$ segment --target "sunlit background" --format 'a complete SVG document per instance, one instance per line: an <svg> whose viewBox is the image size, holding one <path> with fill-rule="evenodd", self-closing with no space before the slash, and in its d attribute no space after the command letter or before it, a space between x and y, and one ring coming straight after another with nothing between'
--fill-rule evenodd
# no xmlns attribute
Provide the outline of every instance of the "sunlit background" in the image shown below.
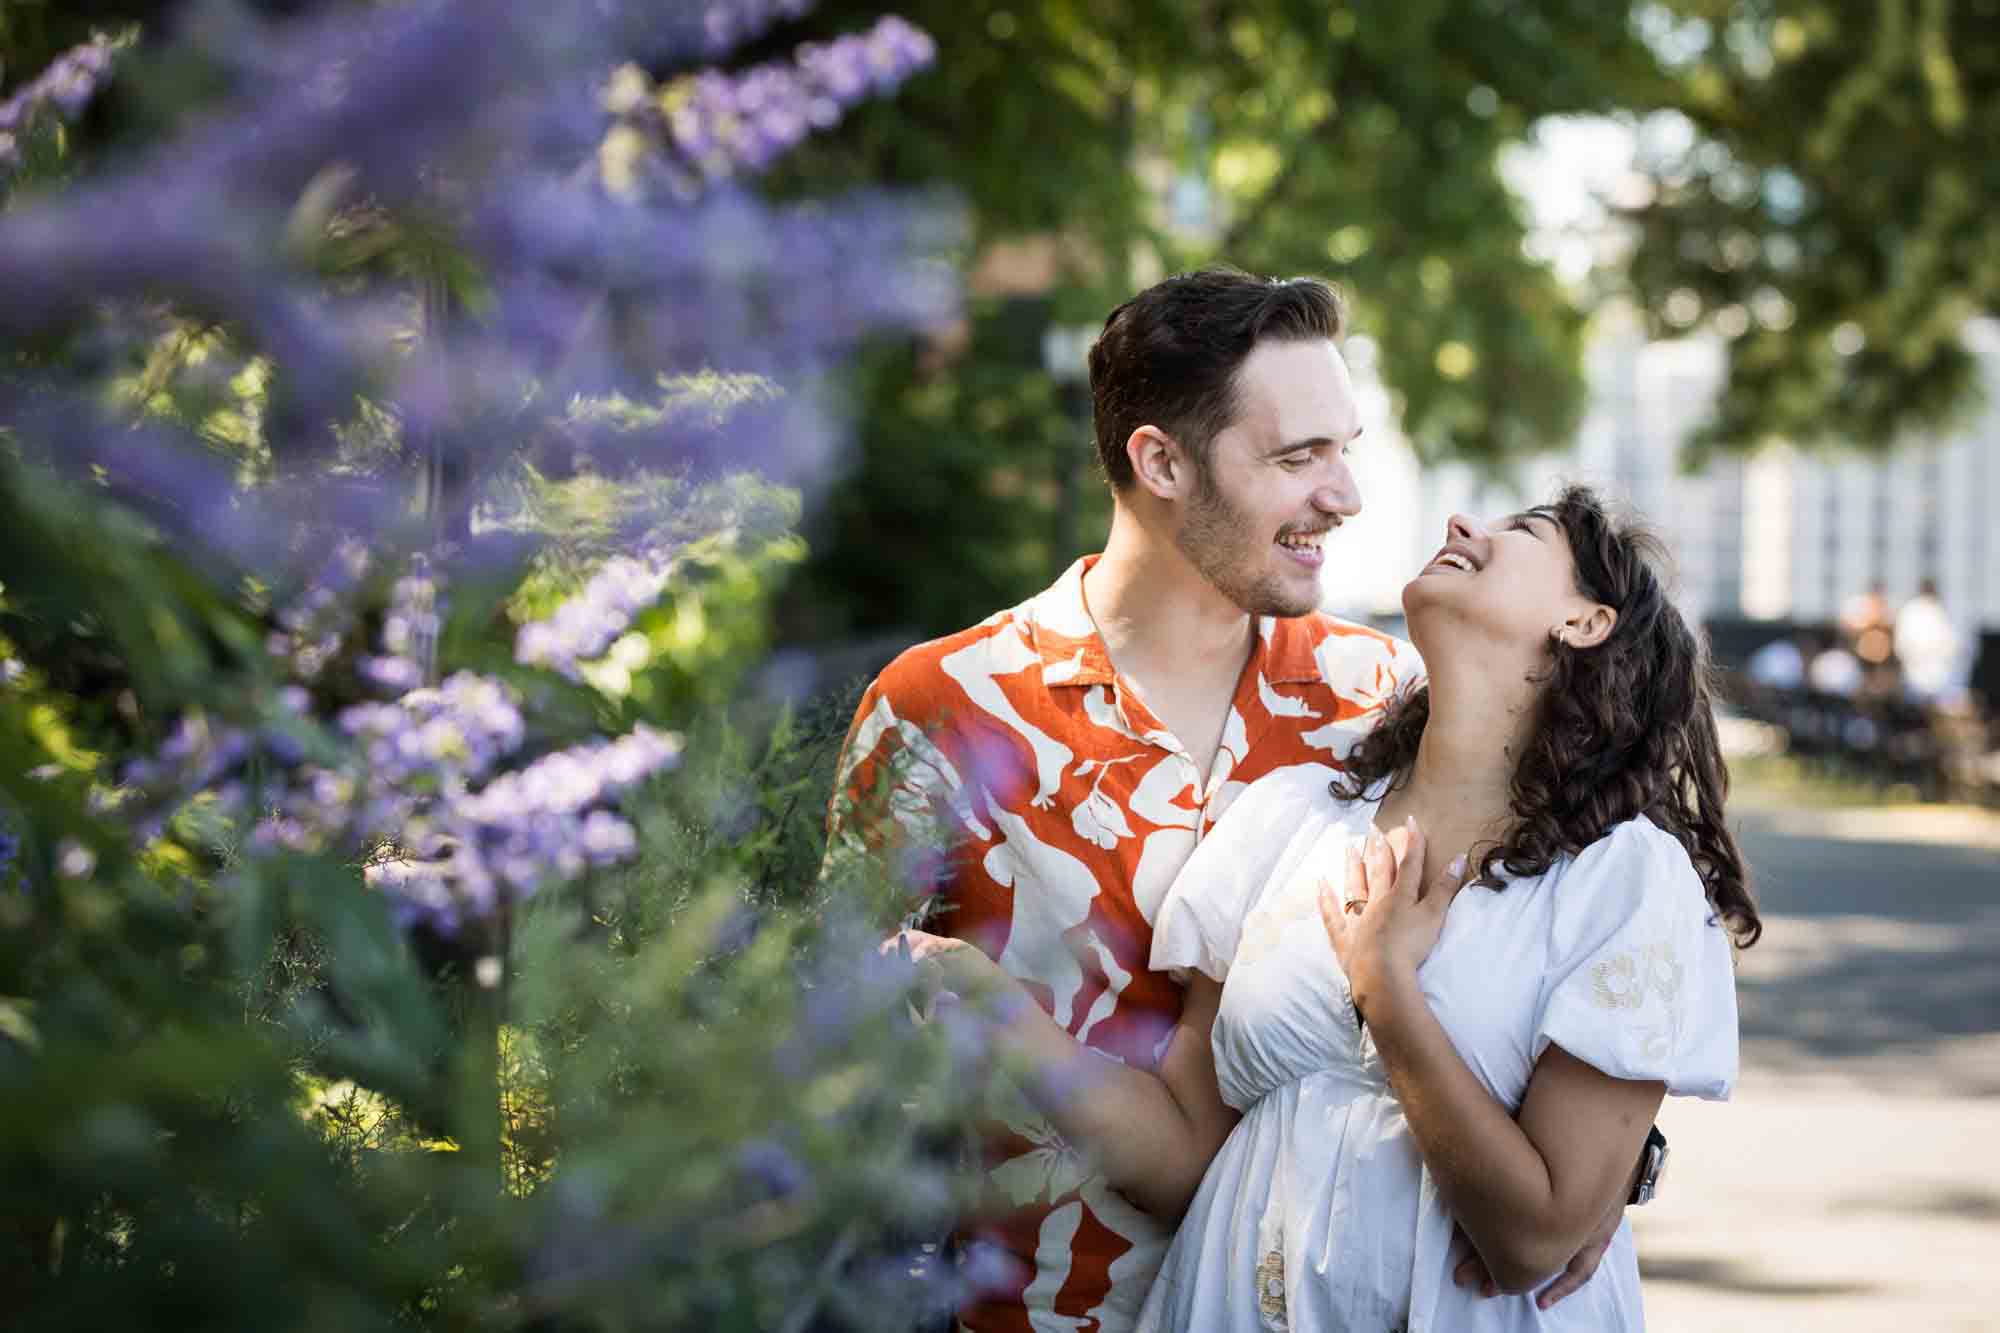
<svg viewBox="0 0 2000 1333"><path fill-rule="evenodd" d="M1499 514L1592 481L1660 531L1720 670L1740 825L1766 911L1766 940L1741 960L1744 1078L1730 1105L1667 1107L1673 1160L1660 1200L1634 1215L1655 1329L2000 1329L2000 399L2000 0L1407 0L1391 5L1173 0L0 0L0 1162L0 1306L35 1327L103 1328L163 1309L218 1326L908 1328L962 1291L910 1257L959 1197L936 1138L964 1109L942 1093L966 1051L907 1033L895 978L854 973L890 888L818 889L831 760L860 682L902 648L1026 599L1102 540L1110 507L1090 451L1084 353L1108 309L1160 276L1207 263L1331 278L1347 291L1367 435L1353 457L1366 508L1328 548L1326 609L1397 629L1400 591L1456 513Z"/></svg>

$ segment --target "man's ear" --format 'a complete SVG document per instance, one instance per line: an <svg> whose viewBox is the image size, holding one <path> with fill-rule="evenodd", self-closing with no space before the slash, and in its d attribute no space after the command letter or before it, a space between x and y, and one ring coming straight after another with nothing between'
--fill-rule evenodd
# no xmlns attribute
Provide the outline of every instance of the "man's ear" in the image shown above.
<svg viewBox="0 0 2000 1333"><path fill-rule="evenodd" d="M1126 441L1126 450L1137 484L1160 499L1173 500L1184 498L1192 478L1191 461L1177 441L1155 426L1147 425L1135 429Z"/></svg>
<svg viewBox="0 0 2000 1333"><path fill-rule="evenodd" d="M1615 627L1618 618L1616 609L1608 605L1594 603L1567 618L1560 637L1572 648L1591 648L1599 645L1609 637Z"/></svg>

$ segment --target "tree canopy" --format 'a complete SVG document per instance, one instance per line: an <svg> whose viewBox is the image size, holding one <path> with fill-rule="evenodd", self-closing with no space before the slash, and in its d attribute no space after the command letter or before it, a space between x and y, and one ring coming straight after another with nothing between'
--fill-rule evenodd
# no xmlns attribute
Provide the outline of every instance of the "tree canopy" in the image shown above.
<svg viewBox="0 0 2000 1333"><path fill-rule="evenodd" d="M1659 335L1707 327L1729 340L1728 380L1714 420L1697 439L1698 448L1750 449L1779 437L1803 445L1836 442L1880 451L1949 420L1972 400L1975 366L1959 334L1968 318L2000 310L2000 236L1989 223L2000 174L1990 149L2000 125L2000 4L1993 0L1823 0L1781 4L1682 0L1653 11L1657 47L1673 79L1668 107L1685 119L1654 136L1643 165L1653 181L1653 197L1628 212L1639 238L1629 266L1631 289Z"/></svg>
<svg viewBox="0 0 2000 1333"><path fill-rule="evenodd" d="M1575 0L1466 4L1433 0L1369 12L1282 1L1226 6L1135 1L1103 4L920 3L904 9L940 42L938 69L795 160L788 184L837 171L948 185L964 199L970 218L971 325L959 344L872 361L860 385L868 447L814 532L815 555L793 604L808 632L899 628L943 631L1030 591L1079 550L1075 538L1109 510L1089 471L1086 424L1043 367L1038 330L1050 322L1093 324L1134 289L1165 273L1216 261L1268 273L1316 272L1342 283L1419 454L1492 463L1565 442L1578 417L1584 314L1546 267L1523 252L1528 220L1500 177L1500 154L1542 116L1602 111L1667 96L1666 77L1623 9ZM923 573L942 533L950 533L949 573ZM838 27L848 5L821 5L810 21Z"/></svg>
<svg viewBox="0 0 2000 1333"><path fill-rule="evenodd" d="M958 256L973 293L959 336L872 354L849 382L864 444L812 528L814 556L788 605L792 629L820 640L856 630L942 630L1027 592L1073 553L1104 516L1075 395L1046 374L1039 335L1049 325L1091 324L1131 291L1164 273L1220 259L1257 272L1319 272L1342 282L1419 456L1493 463L1565 443L1577 420L1588 299L1605 287L1630 295L1658 336L1709 330L1728 341L1730 375L1715 416L1692 450L1752 449L1773 438L1881 447L1950 419L1974 390L1961 324L1993 308L2000 254L1980 218L1999 171L1984 159L2000 72L1995 0L1633 0L1426 0L1369 9L1280 0L1221 5L1200 0L913 0L899 10L938 41L937 65L899 94L810 139L766 184L778 196L803 197L860 182L948 191L968 222ZM1500 175L1501 156L1546 116L1613 115L1637 127L1646 197L1620 200L1633 241L1599 289L1569 291L1525 245L1530 221ZM8 89L91 27L155 21L172 7L140 0L0 2L0 56ZM747 57L774 60L868 20L862 0L830 0L768 29ZM954 538L949 582L931 578L933 533ZM306 0L259 0L267 14L319 7Z"/></svg>

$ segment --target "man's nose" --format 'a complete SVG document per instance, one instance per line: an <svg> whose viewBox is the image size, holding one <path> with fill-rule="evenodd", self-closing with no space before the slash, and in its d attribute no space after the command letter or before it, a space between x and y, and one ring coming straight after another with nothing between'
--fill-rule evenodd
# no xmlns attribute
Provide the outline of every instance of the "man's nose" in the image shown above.
<svg viewBox="0 0 2000 1333"><path fill-rule="evenodd" d="M1344 463L1338 467L1336 475L1314 492L1313 503L1320 512L1344 518L1350 518L1360 513L1362 508L1362 498L1351 471Z"/></svg>

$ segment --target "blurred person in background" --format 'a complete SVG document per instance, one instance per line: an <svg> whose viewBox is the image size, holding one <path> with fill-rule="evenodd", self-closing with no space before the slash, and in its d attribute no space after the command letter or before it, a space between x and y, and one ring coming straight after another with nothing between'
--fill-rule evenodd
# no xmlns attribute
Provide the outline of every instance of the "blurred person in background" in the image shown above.
<svg viewBox="0 0 2000 1333"><path fill-rule="evenodd" d="M1843 643L1837 639L1826 645L1810 659L1807 670L1807 683L1813 692L1835 698L1851 700L1859 696L1865 684L1865 673L1861 660Z"/></svg>
<svg viewBox="0 0 2000 1333"><path fill-rule="evenodd" d="M1943 704L1964 687L1965 675L1960 638L1941 600L1934 581L1927 578L1921 582L1919 592L1898 611L1894 623L1894 652L1901 665L1905 697L1928 707Z"/></svg>
<svg viewBox="0 0 2000 1333"><path fill-rule="evenodd" d="M1805 682L1805 656L1795 638L1789 636L1775 639L1761 646L1750 655L1746 667L1751 682L1761 690L1779 694L1790 693L1801 689Z"/></svg>
<svg viewBox="0 0 2000 1333"><path fill-rule="evenodd" d="M1865 668L1879 666L1889 661L1893 648L1890 608L1884 584L1876 581L1844 602L1839 613L1839 624L1848 646Z"/></svg>

